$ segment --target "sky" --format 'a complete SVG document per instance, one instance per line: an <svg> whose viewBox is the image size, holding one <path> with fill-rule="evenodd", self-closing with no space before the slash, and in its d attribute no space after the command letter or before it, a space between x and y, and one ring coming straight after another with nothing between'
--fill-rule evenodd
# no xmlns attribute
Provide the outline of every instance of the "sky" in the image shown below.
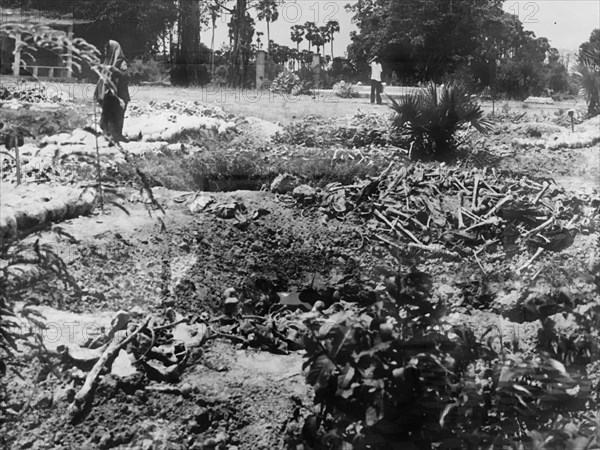
<svg viewBox="0 0 600 450"><path fill-rule="evenodd" d="M523 23L525 29L533 31L537 37L548 37L551 45L562 51L576 51L581 43L587 40L594 28L600 28L600 0L544 0L530 1L512 0L504 2L504 9L510 13L517 14ZM357 28L351 23L351 13L346 12L345 6L353 0L283 0L279 10L279 19L271 25L271 39L281 45L296 46L289 37L291 26L309 21L322 25L329 20L339 20L341 31L334 36L334 56L343 56L350 41L349 33ZM219 19L215 35L215 47L219 48L223 43L228 43L228 30L227 23L231 17L224 16ZM211 29L202 32L201 40L210 47ZM263 21L257 23L257 30L265 33L262 40L266 44L266 25ZM300 49L308 49L307 41L302 41ZM326 44L325 54L330 54L330 44Z"/></svg>

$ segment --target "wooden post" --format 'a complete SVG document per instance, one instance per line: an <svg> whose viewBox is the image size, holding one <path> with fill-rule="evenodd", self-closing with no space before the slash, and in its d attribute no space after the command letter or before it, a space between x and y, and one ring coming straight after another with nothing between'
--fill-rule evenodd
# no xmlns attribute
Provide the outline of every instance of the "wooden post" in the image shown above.
<svg viewBox="0 0 600 450"><path fill-rule="evenodd" d="M17 185L20 185L22 180L20 154L18 141L19 137L17 133L14 133L11 137L11 139L14 139L15 160L16 164L16 171Z"/></svg>
<svg viewBox="0 0 600 450"><path fill-rule="evenodd" d="M20 62L21 60L20 55L21 51L20 47L21 39L21 34L17 32L15 39L15 48L13 53L14 55L13 70L13 74L15 77L19 77L20 73Z"/></svg>
<svg viewBox="0 0 600 450"><path fill-rule="evenodd" d="M265 70L265 64L266 54L264 50L258 50L256 56L256 86L257 90L261 89L264 82Z"/></svg>
<svg viewBox="0 0 600 450"><path fill-rule="evenodd" d="M312 59L312 68L314 80L315 97L318 98L319 93L320 79L320 70L321 58L319 54L318 53L314 54L313 52Z"/></svg>
<svg viewBox="0 0 600 450"><path fill-rule="evenodd" d="M67 76L68 78L72 78L73 74L72 67L72 47L70 43L68 47L67 66ZM73 26L71 23L68 27L67 37L72 43L73 35Z"/></svg>
<svg viewBox="0 0 600 450"><path fill-rule="evenodd" d="M0 35L0 57L2 61L1 60L0 68L0 72L4 67L4 56L6 44L6 39L7 39L4 35Z"/></svg>

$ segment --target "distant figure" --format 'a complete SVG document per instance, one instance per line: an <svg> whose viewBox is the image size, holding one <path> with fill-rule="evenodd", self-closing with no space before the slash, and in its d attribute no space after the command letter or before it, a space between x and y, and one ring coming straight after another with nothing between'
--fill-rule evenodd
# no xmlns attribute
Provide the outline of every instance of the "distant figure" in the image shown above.
<svg viewBox="0 0 600 450"><path fill-rule="evenodd" d="M373 104L377 99L377 104L382 104L381 94L383 87L381 81L382 67L379 61L378 56L374 56L370 62L371 72L371 94L370 99Z"/></svg>
<svg viewBox="0 0 600 450"><path fill-rule="evenodd" d="M100 124L102 131L110 137L115 142L128 141L122 134L123 128L125 111L130 100L128 85L128 67L124 54L120 45L117 41L111 40L105 45L105 58L104 62L105 66L110 66L110 80L114 86L104 82L102 78L99 80L94 93L94 98L102 108Z"/></svg>

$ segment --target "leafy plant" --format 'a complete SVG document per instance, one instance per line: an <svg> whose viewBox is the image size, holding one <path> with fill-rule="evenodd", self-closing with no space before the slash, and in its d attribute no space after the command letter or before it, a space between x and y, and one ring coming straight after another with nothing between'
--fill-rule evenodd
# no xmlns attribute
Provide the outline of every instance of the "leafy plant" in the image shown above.
<svg viewBox="0 0 600 450"><path fill-rule="evenodd" d="M334 85L333 88L335 95L341 98L356 98L360 95L354 88L354 87L351 83L347 83L342 80Z"/></svg>
<svg viewBox="0 0 600 450"><path fill-rule="evenodd" d="M131 82L137 83L142 82L164 82L168 81L169 76L168 72L164 66L156 60L150 59L144 60L139 58L133 60L130 65L129 73Z"/></svg>
<svg viewBox="0 0 600 450"><path fill-rule="evenodd" d="M275 78L271 84L271 92L296 95L311 94L311 83L307 81L302 81L297 75L290 71L284 70Z"/></svg>
<svg viewBox="0 0 600 450"><path fill-rule="evenodd" d="M292 72L288 71L283 71L275 78L271 84L271 90L276 93L280 92L290 94L293 88L300 83L299 77Z"/></svg>
<svg viewBox="0 0 600 450"><path fill-rule="evenodd" d="M588 115L593 116L600 114L600 44L596 42L590 42L585 48L580 56L574 72L577 81L580 87L580 92L585 98L588 104Z"/></svg>
<svg viewBox="0 0 600 450"><path fill-rule="evenodd" d="M9 374L20 376L20 370L23 366L19 360L19 356L25 348L34 348L38 350L37 356L43 359L45 348L40 334L46 327L39 312L28 303L28 295L32 288L31 282L25 281L30 274L34 280L41 281L49 276L53 276L60 280L77 294L83 294L82 290L70 274L65 263L49 244L40 245L38 240L32 246L21 243L3 241L0 254L3 265L0 271L0 380ZM0 419L14 414L3 401L0 401ZM21 301L24 305L19 312L15 312L15 304ZM4 388L0 383L0 391Z"/></svg>
<svg viewBox="0 0 600 450"><path fill-rule="evenodd" d="M292 88L291 94L295 96L302 95L312 95L313 91L312 89L313 83L309 81L300 81L300 83L296 85Z"/></svg>
<svg viewBox="0 0 600 450"><path fill-rule="evenodd" d="M216 69L213 78L213 82L220 86L223 86L227 84L227 82L229 70L227 65L219 65Z"/></svg>
<svg viewBox="0 0 600 450"><path fill-rule="evenodd" d="M424 273L414 272L403 276L399 274L386 280L386 290L375 304L366 308L342 302L335 304L325 313L332 314L326 319L316 311L304 315L304 335L306 380L314 389L318 413L307 418L302 435L311 448L393 449L412 448L486 448L495 445L518 449L515 441L523 438L521 430L535 430L541 428L560 412L588 410L590 383L578 375L568 373L564 365L545 354L533 355L511 354L499 339L493 326L478 339L468 327L452 325L445 320L445 305L431 297L432 279Z"/></svg>
<svg viewBox="0 0 600 450"><path fill-rule="evenodd" d="M450 83L440 88L431 82L427 87L405 97L398 101L390 98L392 102L392 108L396 114L391 126L396 130L406 132L411 138L414 147L412 156L422 157L428 154L438 159L444 159L456 146L455 135L461 126L470 125L482 133L486 133L492 129L492 122L484 117L484 113L480 106L472 100L466 88L456 83Z"/></svg>

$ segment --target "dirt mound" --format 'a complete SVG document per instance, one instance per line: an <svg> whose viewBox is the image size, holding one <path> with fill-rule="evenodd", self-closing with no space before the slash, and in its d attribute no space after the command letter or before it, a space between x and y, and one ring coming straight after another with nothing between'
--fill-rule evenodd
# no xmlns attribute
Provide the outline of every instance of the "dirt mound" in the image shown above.
<svg viewBox="0 0 600 450"><path fill-rule="evenodd" d="M94 189L78 188L56 185L51 187L44 185L40 186L30 185L13 186L2 182L0 189L2 193L0 228L0 236L2 240L11 240L42 228L49 223L55 223L91 213L97 205L99 198L98 192Z"/></svg>

